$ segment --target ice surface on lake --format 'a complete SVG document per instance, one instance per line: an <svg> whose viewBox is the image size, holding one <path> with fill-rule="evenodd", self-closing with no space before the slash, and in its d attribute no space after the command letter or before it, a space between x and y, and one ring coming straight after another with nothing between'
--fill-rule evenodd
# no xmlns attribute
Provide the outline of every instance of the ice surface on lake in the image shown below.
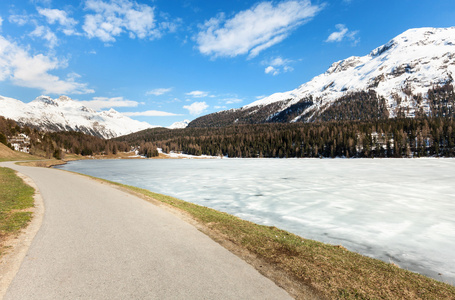
<svg viewBox="0 0 455 300"><path fill-rule="evenodd" d="M260 224L276 226L304 237L334 244L340 244L349 249L368 256L395 263L403 268L423 274L455 285L455 159L449 159L234 159L217 160L112 160L71 162L61 168L140 187L226 212Z"/></svg>

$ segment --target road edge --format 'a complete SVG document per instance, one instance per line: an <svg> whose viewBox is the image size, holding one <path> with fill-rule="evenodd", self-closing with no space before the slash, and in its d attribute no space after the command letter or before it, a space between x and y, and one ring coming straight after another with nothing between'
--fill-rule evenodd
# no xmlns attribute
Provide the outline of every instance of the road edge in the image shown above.
<svg viewBox="0 0 455 300"><path fill-rule="evenodd" d="M17 176L21 178L24 182L35 190L34 199L33 215L32 219L26 228L22 230L20 234L7 240L5 244L10 250L0 258L0 299L3 299L10 285L17 273L23 261L34 238L41 227L45 211L43 199L37 186L33 180L27 176L16 171Z"/></svg>

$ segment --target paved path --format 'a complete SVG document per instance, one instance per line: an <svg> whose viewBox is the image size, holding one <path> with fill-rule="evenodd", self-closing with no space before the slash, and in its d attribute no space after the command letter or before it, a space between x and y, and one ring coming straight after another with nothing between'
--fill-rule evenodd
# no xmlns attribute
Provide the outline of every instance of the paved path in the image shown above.
<svg viewBox="0 0 455 300"><path fill-rule="evenodd" d="M185 222L168 212L145 201L114 188L82 176L58 170L17 166L7 163L6 165L28 176L37 184L44 200L45 212L43 222L17 274L6 293L5 299L290 299L289 295L246 263Z"/></svg>

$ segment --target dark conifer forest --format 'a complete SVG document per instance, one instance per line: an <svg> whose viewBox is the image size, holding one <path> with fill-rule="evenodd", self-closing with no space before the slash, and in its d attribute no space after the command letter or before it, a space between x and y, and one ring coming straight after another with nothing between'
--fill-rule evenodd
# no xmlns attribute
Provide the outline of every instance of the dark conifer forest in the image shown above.
<svg viewBox="0 0 455 300"><path fill-rule="evenodd" d="M312 123L297 122L293 123L282 123L295 116L294 112L302 112L314 100L306 98L282 115L276 115L274 122L255 124L252 117L246 118L252 110L247 108L247 115L239 111L217 113L202 117L192 122L188 128L171 130L163 128L150 129L115 139L139 147L142 154L150 156L153 149L162 148L164 152L182 152L186 154L237 157L358 157L407 157L440 156L453 157L455 153L454 111L455 101L454 87L448 83L447 85L430 89L428 93L428 113L422 107L414 112L414 118L404 118L410 113L399 107L396 112L397 118L390 118L383 98L377 96L374 91L353 93L339 99L335 103L315 116ZM414 101L419 104L423 101L421 95L413 95L409 93L409 101ZM240 119L235 125L229 125L233 118ZM266 106L260 111L261 115L271 107Z"/></svg>
<svg viewBox="0 0 455 300"><path fill-rule="evenodd" d="M416 118L384 119L373 121L338 121L311 123L239 125L217 128L191 128L170 130L162 128L151 129L115 139L145 149L162 148L164 152L172 151L195 155L203 155L237 157L278 157L282 158L299 157L410 157L437 156L453 157L455 153L455 121L451 118Z"/></svg>
<svg viewBox="0 0 455 300"><path fill-rule="evenodd" d="M285 113L277 114L266 122L259 122L273 106L265 106L259 111L260 119L249 118L241 111L215 113L195 120L186 129L153 128L113 139L107 140L77 132L42 132L26 126L21 126L14 121L0 117L0 142L8 145L8 137L23 133L30 137L30 153L43 156L61 158L67 153L86 155L103 154L114 154L137 149L139 153L147 157L158 156L157 148L161 148L166 154L171 151L194 155L204 155L252 158L261 157L273 158L328 157L364 158L381 157L455 157L455 151L455 95L453 86L449 84L440 87L435 87L429 90L425 108L422 96L409 94L407 101L415 101L420 108L415 110L411 118L409 110L398 107L395 113L397 118L389 118L385 100L377 95L374 91L353 93L339 99L331 106L314 115L312 122L305 122L305 111L313 102L313 98L304 99L292 106ZM304 116L297 122L289 123L297 114ZM228 125L234 118L241 120L233 125Z"/></svg>

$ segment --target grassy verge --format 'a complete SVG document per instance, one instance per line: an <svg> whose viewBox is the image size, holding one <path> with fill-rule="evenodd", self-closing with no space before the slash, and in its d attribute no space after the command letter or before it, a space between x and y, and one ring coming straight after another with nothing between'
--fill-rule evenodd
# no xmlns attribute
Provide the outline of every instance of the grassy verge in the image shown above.
<svg viewBox="0 0 455 300"><path fill-rule="evenodd" d="M29 223L32 217L32 213L26 210L34 206L34 201L33 197L34 193L34 189L23 182L23 180L16 175L14 171L8 168L0 168L0 241L4 241L8 237L16 234ZM2 251L0 247L0 256Z"/></svg>
<svg viewBox="0 0 455 300"><path fill-rule="evenodd" d="M66 162L62 160L57 160L54 159L50 160L44 160L25 162L21 162L17 163L18 165L34 167L39 167L48 168L54 166L65 164Z"/></svg>
<svg viewBox="0 0 455 300"><path fill-rule="evenodd" d="M140 195L151 201L158 201L188 214L199 224L205 228L204 232L216 240L224 239L235 245L237 249L236 253L245 253L256 258L273 267L279 274L284 274L295 282L294 286L304 286L309 287L323 298L336 299L455 299L455 287L400 268L392 264L387 263L351 252L340 246L335 246L303 238L277 228L258 225L212 209L183 201L175 198L155 193L142 189L110 182L135 194ZM287 291L297 299L305 296L297 290ZM273 280L279 285L286 287L280 280L280 276L274 276Z"/></svg>

